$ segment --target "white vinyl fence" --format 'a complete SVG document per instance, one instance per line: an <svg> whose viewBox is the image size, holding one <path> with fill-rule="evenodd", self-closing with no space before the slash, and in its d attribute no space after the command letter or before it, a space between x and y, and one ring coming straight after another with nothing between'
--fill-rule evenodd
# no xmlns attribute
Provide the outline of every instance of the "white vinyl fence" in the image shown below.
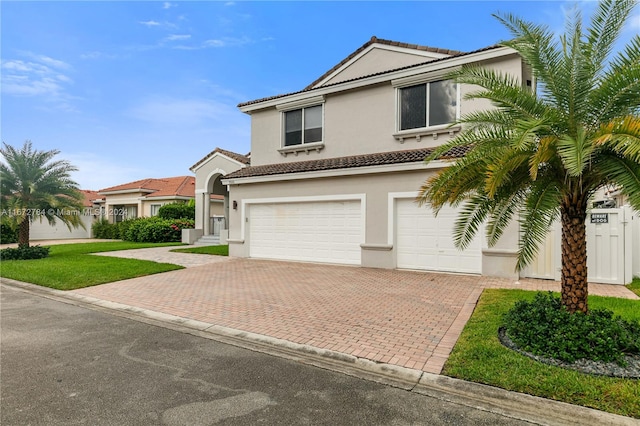
<svg viewBox="0 0 640 426"><path fill-rule="evenodd" d="M586 223L587 227L587 256L588 278L589 282L613 284L625 284L630 283L634 275L640 276L640 220L637 213L628 206L624 206L620 208L592 209L588 214ZM561 229L560 224L556 223L541 247L537 257L523 272L524 277L560 280L561 272Z"/></svg>

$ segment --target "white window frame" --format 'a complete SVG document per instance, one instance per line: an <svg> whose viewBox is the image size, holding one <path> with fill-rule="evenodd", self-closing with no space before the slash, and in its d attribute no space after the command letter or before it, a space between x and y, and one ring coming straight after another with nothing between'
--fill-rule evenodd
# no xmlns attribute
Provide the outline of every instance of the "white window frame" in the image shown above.
<svg viewBox="0 0 640 426"><path fill-rule="evenodd" d="M425 130L443 128L450 126L452 123L460 118L460 83L454 83L456 90L456 109L454 121L448 123L435 125L429 125L428 121L430 113L431 103L431 84L442 81L446 81L446 79L437 79L435 80L431 80L413 83L396 88L396 128L398 132L409 132L421 130ZM425 112L426 126L422 127L407 129L401 129L401 94L402 90L414 86L422 85L426 85L425 95L426 97L426 108Z"/></svg>
<svg viewBox="0 0 640 426"><path fill-rule="evenodd" d="M324 96L318 96L311 98L280 105L276 107L280 114L281 127L280 146L279 152L284 156L293 152L296 156L299 152L304 152L308 153L312 151L319 151L324 148L325 134L325 117ZM321 119L322 139L319 141L307 143L304 142L304 109L317 106L321 106ZM302 134L301 144L285 146L286 132L286 113L290 112L303 109Z"/></svg>
<svg viewBox="0 0 640 426"><path fill-rule="evenodd" d="M439 81L448 80L447 75L459 67L455 67L452 69L447 69L439 70L428 75L414 75L392 80L392 86L396 89L395 98L395 127L396 131L393 135L398 142L404 143L405 139L415 137L418 142L426 135L433 136L433 139L437 139L439 135L448 133L450 137L460 130L460 126L452 126L451 123L404 130L400 130L401 126L401 89L421 84L426 84ZM461 114L461 94L462 88L460 83L456 83L456 115L455 119L459 121ZM429 104L427 104L427 109L426 113L428 116L429 110Z"/></svg>
<svg viewBox="0 0 640 426"><path fill-rule="evenodd" d="M153 216L157 216L160 208L161 206L162 208L163 204L151 204L150 207L150 214L153 218ZM156 208L155 215L154 212L154 208Z"/></svg>

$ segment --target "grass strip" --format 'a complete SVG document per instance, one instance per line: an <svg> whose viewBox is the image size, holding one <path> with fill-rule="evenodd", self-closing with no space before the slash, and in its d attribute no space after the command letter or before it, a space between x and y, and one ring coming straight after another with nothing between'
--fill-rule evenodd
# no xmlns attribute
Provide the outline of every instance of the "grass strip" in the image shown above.
<svg viewBox="0 0 640 426"><path fill-rule="evenodd" d="M99 242L95 243L64 244L51 246L49 257L35 260L12 260L2 261L0 268L0 276L21 281L61 290L71 290L116 281L159 273L184 268L178 265L141 260L101 256L92 256L91 253L164 246L180 245L178 243L143 243L121 242Z"/></svg>
<svg viewBox="0 0 640 426"><path fill-rule="evenodd" d="M510 390L597 409L626 416L640 418L640 382L636 380L594 376L541 363L506 348L498 341L497 333L503 314L509 310L517 300L523 299L532 300L535 292L519 290L485 290L480 298L477 306L454 348L445 366L443 374L469 381L486 384ZM590 308L602 308L609 309L626 319L640 319L640 301L605 297L589 296Z"/></svg>
<svg viewBox="0 0 640 426"><path fill-rule="evenodd" d="M170 251L174 252L191 253L224 256L228 256L228 245L218 245L216 246L201 246L195 247L174 249Z"/></svg>
<svg viewBox="0 0 640 426"><path fill-rule="evenodd" d="M626 286L626 287L637 295L640 296L640 277L635 277L631 283Z"/></svg>

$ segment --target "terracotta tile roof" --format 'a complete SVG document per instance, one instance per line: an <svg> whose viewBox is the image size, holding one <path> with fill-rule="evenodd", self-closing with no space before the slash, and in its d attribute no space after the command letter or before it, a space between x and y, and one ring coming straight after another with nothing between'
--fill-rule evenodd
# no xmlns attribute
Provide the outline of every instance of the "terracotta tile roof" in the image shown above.
<svg viewBox="0 0 640 426"><path fill-rule="evenodd" d="M92 207L93 205L93 200L101 199L103 197L97 192L99 191L87 190L80 190L84 197L83 204L83 206L88 207Z"/></svg>
<svg viewBox="0 0 640 426"><path fill-rule="evenodd" d="M190 170L192 170L198 166L203 163L215 154L219 153L237 161L243 164L248 165L250 164L250 153L246 155L239 154L234 152L225 150L220 148L216 148L192 166L191 165Z"/></svg>
<svg viewBox="0 0 640 426"><path fill-rule="evenodd" d="M147 197L161 197L172 196L195 197L195 177L191 176L177 176L179 177L159 178L161 179L150 178L127 183L107 188L101 189L99 193L135 190L148 193Z"/></svg>
<svg viewBox="0 0 640 426"><path fill-rule="evenodd" d="M459 51L426 46L397 42L389 40L379 39L375 36L372 36L370 40L363 45L344 59L305 88L305 90L310 89L361 53L363 51L373 44L379 44L418 50L450 55L458 55L464 52Z"/></svg>
<svg viewBox="0 0 640 426"><path fill-rule="evenodd" d="M318 87L309 86L302 90L294 92L267 97L241 103L237 105L240 108L251 105L260 103L293 95L306 92L311 92L325 88L347 83L372 77L422 66L428 63L434 63L448 60L459 57L465 56L503 47L500 45L493 45L484 48L469 52L463 52L439 59L435 59L415 64L376 73L334 83L328 84Z"/></svg>
<svg viewBox="0 0 640 426"><path fill-rule="evenodd" d="M396 151L317 160L272 164L246 167L229 174L223 178L227 179L276 175L328 170L347 169L361 167L418 162L423 161L425 157L433 151L433 147L413 150ZM451 150L439 158L442 159L450 159L463 157L469 148L459 147Z"/></svg>

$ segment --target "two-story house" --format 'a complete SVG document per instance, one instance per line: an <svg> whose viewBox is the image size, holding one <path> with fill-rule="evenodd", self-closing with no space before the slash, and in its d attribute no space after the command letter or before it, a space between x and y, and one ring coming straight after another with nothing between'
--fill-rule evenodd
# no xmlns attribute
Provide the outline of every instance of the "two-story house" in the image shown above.
<svg viewBox="0 0 640 426"><path fill-rule="evenodd" d="M489 249L481 236L463 252L453 246L451 230L457 213L455 208L443 208L436 218L427 207L418 207L414 201L419 188L430 175L448 164L445 158L427 165L422 161L432 148L454 138L461 128L449 126L461 115L492 106L485 102L464 100L465 94L475 89L446 79L446 74L466 63L499 70L516 78L524 85L532 85L532 76L519 55L508 47L494 46L466 53L382 40L374 37L303 90L242 103L238 108L251 116L251 163L225 175L221 180L229 189L229 243L231 256L335 263L387 268L401 268L513 276L518 235L517 223L496 247ZM451 157L465 154L452 152Z"/></svg>

